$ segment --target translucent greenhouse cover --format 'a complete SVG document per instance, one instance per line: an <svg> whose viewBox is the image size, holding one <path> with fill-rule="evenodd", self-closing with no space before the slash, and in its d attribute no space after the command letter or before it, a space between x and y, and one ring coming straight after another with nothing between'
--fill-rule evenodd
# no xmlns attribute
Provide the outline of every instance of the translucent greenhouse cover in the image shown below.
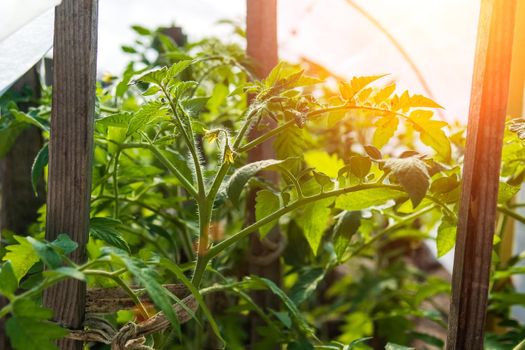
<svg viewBox="0 0 525 350"><path fill-rule="evenodd" d="M0 29L0 94L29 69L51 48L53 35L53 7L60 3L60 0L0 0L0 12L1 16Z"/></svg>
<svg viewBox="0 0 525 350"><path fill-rule="evenodd" d="M278 0L278 29L280 58L292 60L304 59L323 66L340 77L347 78L357 75L391 74L384 79L395 80L400 88L432 97L447 109L440 115L447 120L466 122L468 112L480 0ZM129 57L120 50L120 45L132 43L136 36L129 27L135 23L151 28L174 24L182 27L191 40L213 35L231 40L231 28L215 23L221 19L243 20L246 9L244 0L99 0L99 52L98 61L99 73L108 72L119 74L124 68ZM34 64L49 48L52 37L52 14L42 15L56 0L0 0L0 11L3 19L0 25L0 93L15 71L20 75ZM451 271L453 252L440 260ZM523 248L525 243L518 241L515 248ZM12 38L21 34L22 40ZM30 3L37 6L23 6Z"/></svg>

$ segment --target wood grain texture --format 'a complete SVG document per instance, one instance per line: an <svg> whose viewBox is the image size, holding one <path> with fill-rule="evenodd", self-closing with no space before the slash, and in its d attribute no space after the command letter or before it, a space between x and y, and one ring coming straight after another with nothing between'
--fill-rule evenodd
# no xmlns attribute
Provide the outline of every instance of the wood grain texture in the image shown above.
<svg viewBox="0 0 525 350"><path fill-rule="evenodd" d="M489 281L499 179L502 143L508 96L516 0L482 0L472 86L462 189L456 247L454 261L452 295L446 348L462 350L475 349L483 349L483 340Z"/></svg>
<svg viewBox="0 0 525 350"><path fill-rule="evenodd" d="M262 78L266 77L278 62L277 21L277 0L247 0L246 32L247 36L247 53L253 62L257 77ZM282 277L279 255L264 264L257 263L257 260L262 260L273 253L268 247L276 244L265 244L260 241L258 232L250 235L250 250L249 273L267 278L280 285ZM252 162L264 159L270 159L275 157L274 151L271 142L266 142L249 151L248 161ZM262 309L271 308L277 310L279 306L279 300L272 293L265 291L259 291L252 294L253 299ZM247 196L247 220L249 225L255 221L255 204L256 190L251 190ZM251 344L254 345L260 337L256 329L264 323L257 315L251 314ZM280 233L277 227L267 234L266 239L276 243L281 240ZM274 182L278 180L276 173L263 173L267 179ZM256 138L260 133L254 129L249 134L250 139Z"/></svg>
<svg viewBox="0 0 525 350"><path fill-rule="evenodd" d="M54 58L53 78L54 84L53 92L51 130L49 148L49 162L46 239L52 241L61 233L66 233L79 244L79 248L71 254L71 259L77 263L85 262L85 245L87 241L89 221L89 208L91 184L91 168L93 145L93 127L95 99L96 58L97 36L97 16L98 4L97 0L63 0L61 5L56 8L55 17ZM55 320L68 327L77 329L82 325L85 303L85 285L77 280L68 280L47 290L44 296L44 303L55 311ZM64 340L59 343L60 349L82 349L82 343L69 340Z"/></svg>

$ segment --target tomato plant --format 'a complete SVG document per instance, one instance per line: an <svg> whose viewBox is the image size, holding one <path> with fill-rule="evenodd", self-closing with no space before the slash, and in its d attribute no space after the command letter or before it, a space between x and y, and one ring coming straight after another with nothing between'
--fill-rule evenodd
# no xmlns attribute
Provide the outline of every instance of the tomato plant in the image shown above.
<svg viewBox="0 0 525 350"><path fill-rule="evenodd" d="M39 305L43 290L69 277L86 281L93 298L88 299L86 329L69 331L70 337L89 341L159 348L189 349L223 347L244 349L248 340L246 313L256 313L264 322L256 349L287 345L287 349L337 349L366 348L371 335L391 348L419 339L431 345L443 346L441 339L414 330L414 318L425 318L444 328L447 310L439 306L423 307L433 296L450 291L447 281L426 275L403 260L403 253L388 247L394 241L422 242L436 229L438 256L447 253L454 245L463 140L461 128L451 135L443 131L455 129L433 115L439 104L421 95L396 92L396 86L384 76L355 77L335 88L309 75L298 65L281 62L264 80L255 79L244 53L238 45L226 45L213 38L179 47L165 35L136 26L144 43L126 48L134 57L121 78L105 76L98 88L88 261L78 266L66 257L78 246L65 233L52 242L44 241L45 207L27 238L6 231L0 290L10 301L0 312L0 317L9 316L5 328L15 349L54 349L52 341L69 333L51 320L53 312ZM284 237L278 257L286 263L282 287L263 277L245 274L247 236L256 233L263 239L274 226L279 226ZM49 131L49 95L45 93L41 106L26 113L19 111L12 100L2 104L0 150L8 150L18 129L30 125L40 128L47 139ZM500 207L509 217L518 217L507 204L516 193L523 178L523 164L513 158L522 151L522 143L509 131L503 176L510 177L501 187ZM281 301L281 310L261 309L250 296L254 290L268 290ZM277 158L248 162L247 152L271 141ZM33 183L45 174L48 148L44 146L33 163ZM247 189L256 190L255 222L245 225ZM494 292L491 305L502 316L510 307ZM494 276L496 282L522 269L506 266ZM272 183L258 176L262 172L278 172L280 181ZM159 55L152 61L145 52L153 46ZM516 325L513 339L523 337L521 326ZM248 138L250 130L258 130L256 138ZM115 298L100 297L117 294Z"/></svg>

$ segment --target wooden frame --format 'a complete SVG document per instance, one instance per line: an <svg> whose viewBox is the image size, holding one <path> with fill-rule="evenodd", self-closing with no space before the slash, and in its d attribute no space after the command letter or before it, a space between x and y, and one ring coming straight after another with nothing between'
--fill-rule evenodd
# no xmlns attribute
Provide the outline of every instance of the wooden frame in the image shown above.
<svg viewBox="0 0 525 350"><path fill-rule="evenodd" d="M516 2L515 0L482 0L470 104L465 161L463 169L463 183L459 216L452 285L452 295L446 349L482 349L488 292L499 180L502 145L507 106Z"/></svg>
<svg viewBox="0 0 525 350"><path fill-rule="evenodd" d="M483 331L485 318L494 228L502 142L508 95L516 0L481 0L481 11L472 90L468 132L453 279L453 292L446 349L481 349L483 345ZM80 245L72 256L72 260L79 263L85 261L85 248L88 232L95 93L98 0L64 0L56 10L54 57L54 88L50 148L46 239L53 240L59 233L67 233ZM258 65L258 76L265 76L277 63L276 0L247 0L248 53ZM55 320L66 326L77 329L81 326L85 304L85 284L75 280L69 280L45 291L44 303L55 310ZM81 349L81 343L63 339L59 344L62 349ZM262 146L251 157L268 157L269 147Z"/></svg>
<svg viewBox="0 0 525 350"><path fill-rule="evenodd" d="M53 100L49 152L46 239L52 241L61 233L66 233L80 245L70 257L75 263L85 262L89 223L89 212L91 185L91 171L93 147L93 126L95 107L97 24L98 0L63 0L55 11ZM80 328L83 322L85 303L85 283L71 279L53 286L44 293L44 303L55 311L55 320L64 325L76 329ZM60 349L82 350L82 343L65 339L59 342Z"/></svg>

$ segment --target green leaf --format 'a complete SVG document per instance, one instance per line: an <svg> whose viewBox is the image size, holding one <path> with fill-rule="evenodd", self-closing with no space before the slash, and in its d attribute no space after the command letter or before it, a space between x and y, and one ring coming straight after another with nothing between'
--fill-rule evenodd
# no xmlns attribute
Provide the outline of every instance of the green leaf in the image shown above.
<svg viewBox="0 0 525 350"><path fill-rule="evenodd" d="M498 203L501 204L507 203L510 200L519 192L520 188L520 186L513 186L505 182L500 182L499 184L498 197Z"/></svg>
<svg viewBox="0 0 525 350"><path fill-rule="evenodd" d="M424 161L416 157L407 157L409 158L389 159L385 162L385 168L391 171L408 194L415 209L424 198L430 186L430 178L427 167Z"/></svg>
<svg viewBox="0 0 525 350"><path fill-rule="evenodd" d="M350 169L350 170L355 176L359 178L363 178L367 176L370 171L371 167L371 161L369 157L361 156L352 156L349 161Z"/></svg>
<svg viewBox="0 0 525 350"><path fill-rule="evenodd" d="M294 126L285 130L277 135L273 144L278 159L283 159L291 157L298 157L302 156L307 148L308 133L305 132L305 130L294 125Z"/></svg>
<svg viewBox="0 0 525 350"><path fill-rule="evenodd" d="M56 239L52 242L50 244L52 247L57 248L60 252L64 254L68 254L72 252L78 248L78 243L77 243L70 238L67 234L59 234Z"/></svg>
<svg viewBox="0 0 525 350"><path fill-rule="evenodd" d="M442 257L447 253L454 247L456 239L456 225L452 223L445 219L440 225L438 229L437 238L436 236L437 256Z"/></svg>
<svg viewBox="0 0 525 350"><path fill-rule="evenodd" d="M144 36L148 36L152 34L152 31L142 26L138 25L132 25L131 28L138 34Z"/></svg>
<svg viewBox="0 0 525 350"><path fill-rule="evenodd" d="M18 287L18 281L10 261L6 261L0 268L0 293L10 298L15 292Z"/></svg>
<svg viewBox="0 0 525 350"><path fill-rule="evenodd" d="M62 258L55 250L50 244L42 242L37 240L32 237L27 237L28 242L31 244L38 255L45 265L52 269L60 267L62 263Z"/></svg>
<svg viewBox="0 0 525 350"><path fill-rule="evenodd" d="M273 192L268 190L259 190L256 195L256 201L255 212L256 220L258 221L274 212L279 209L280 203L279 196ZM264 225L259 228L259 232L262 238L274 227L278 220L275 220L271 222Z"/></svg>
<svg viewBox="0 0 525 350"><path fill-rule="evenodd" d="M303 207L303 212L298 223L303 230L305 236L315 256L316 255L324 233L329 225L331 210L327 207L333 203L333 198L327 198L327 199L316 201Z"/></svg>
<svg viewBox="0 0 525 350"><path fill-rule="evenodd" d="M195 299L199 305L202 311L208 320L212 329L217 337L221 340L224 349L226 343L222 337L220 332L219 327L212 314L206 304L202 295L194 285L188 279L184 274L180 267L175 264L169 260L165 258L161 258L161 264L174 274L188 289Z"/></svg>
<svg viewBox="0 0 525 350"><path fill-rule="evenodd" d="M38 182L43 175L44 168L48 163L48 143L46 143L39 151L32 165L31 173L31 177L32 187L36 196L38 193L37 188Z"/></svg>
<svg viewBox="0 0 525 350"><path fill-rule="evenodd" d="M155 270L147 265L141 260L130 256L122 250L113 250L114 256L118 257L123 262L127 269L145 289L154 304L165 314L167 318L175 327L179 326L178 318L174 310L167 290L158 282L158 275Z"/></svg>
<svg viewBox="0 0 525 350"><path fill-rule="evenodd" d="M361 223L361 211L345 211L339 214L335 227L334 225L334 236L333 240L334 248L336 254L339 260L343 258L353 236L359 228Z"/></svg>
<svg viewBox="0 0 525 350"><path fill-rule="evenodd" d="M285 292L281 289L272 281L258 276L253 275L244 279L246 280L243 281L248 287L257 289L262 287L269 290L278 297L280 298L284 305L288 310L298 326L300 330L308 334L313 334L313 331L293 301L287 296Z"/></svg>
<svg viewBox="0 0 525 350"><path fill-rule="evenodd" d="M31 299L27 298L17 298L13 303L13 315L20 317L29 317L34 319L45 320L52 318L53 314L53 310L41 306Z"/></svg>
<svg viewBox="0 0 525 350"><path fill-rule="evenodd" d="M6 246L7 253L3 258L4 261L10 261L15 275L18 281L19 281L25 276L32 266L40 260L36 252L31 244L27 241L25 237L14 235L13 238L20 244Z"/></svg>
<svg viewBox="0 0 525 350"><path fill-rule="evenodd" d="M130 252L130 249L127 242L123 238L117 228L122 223L118 220L102 217L94 217L90 219L90 235L94 238L102 240L110 245L121 249Z"/></svg>
<svg viewBox="0 0 525 350"><path fill-rule="evenodd" d="M49 132L49 126L48 121L37 117L35 117L27 113L26 113L13 109L9 111L12 113L16 120L22 122L30 124L35 126L44 131Z"/></svg>
<svg viewBox="0 0 525 350"><path fill-rule="evenodd" d="M269 168L278 165L283 164L289 159L283 160L279 160L269 159L251 163L244 166L236 170L229 179L226 185L226 191L231 201L236 204L238 203L240 195L246 184L248 180L255 176L258 172Z"/></svg>
<svg viewBox="0 0 525 350"><path fill-rule="evenodd" d="M331 185L332 183L332 178L327 175L321 172L320 172L313 170L313 175L316 182L323 188L327 185Z"/></svg>
<svg viewBox="0 0 525 350"><path fill-rule="evenodd" d="M164 78L166 77L168 70L166 67L161 67L163 68L158 68L150 70L137 77L136 80L139 81L146 83L151 83L159 86L161 85Z"/></svg>
<svg viewBox="0 0 525 350"><path fill-rule="evenodd" d="M101 125L105 127L109 127L109 126L125 128L127 129L130 121L133 116L133 113L129 112L121 112L119 113L113 114L106 117L102 118L96 120L96 125Z"/></svg>
<svg viewBox="0 0 525 350"><path fill-rule="evenodd" d="M163 102L159 100L154 100L146 103L136 112L130 120L127 132L127 135L131 135L136 132L142 130L149 125L157 122L161 119L169 119L169 114L167 109Z"/></svg>
<svg viewBox="0 0 525 350"><path fill-rule="evenodd" d="M373 136L373 143L376 147L381 148L388 143L395 133L397 129L399 124L399 119L395 116L387 116L381 118L375 123L376 129Z"/></svg>
<svg viewBox="0 0 525 350"><path fill-rule="evenodd" d="M386 350L415 350L415 348L409 347L404 346L389 342L389 343L386 344L385 349Z"/></svg>
<svg viewBox="0 0 525 350"><path fill-rule="evenodd" d="M40 350L58 350L57 346L54 344L55 340L62 338L68 334L68 331L62 328L55 323L40 319L36 319L31 317L23 317L15 316L8 319L5 324L5 329L6 333L10 339L11 345L17 350L39 349Z"/></svg>
<svg viewBox="0 0 525 350"><path fill-rule="evenodd" d="M293 302L298 306L306 300L314 293L318 286L325 276L326 270L320 267L316 268L306 267L299 271L298 278L297 282L293 286L290 291L290 297Z"/></svg>
<svg viewBox="0 0 525 350"><path fill-rule="evenodd" d="M344 162L335 154L330 154L324 151L318 150L312 150L304 153L304 160L308 167L314 168L318 171L327 175L332 178L337 178L339 169L340 169L344 166Z"/></svg>
<svg viewBox="0 0 525 350"><path fill-rule="evenodd" d="M338 197L335 204L336 208L344 210L351 211L366 209L373 206L383 205L389 200L394 200L399 198L406 197L405 193L395 189L387 188L373 188L369 189L366 189L344 194Z"/></svg>
<svg viewBox="0 0 525 350"><path fill-rule="evenodd" d="M432 120L433 112L425 110L416 110L410 113L409 120L412 122L414 129L420 133L421 141L428 146L432 148L441 156L446 160L449 160L451 155L451 146L448 138L442 129L444 127L448 125L446 122L440 121Z"/></svg>
<svg viewBox="0 0 525 350"><path fill-rule="evenodd" d="M188 115L189 116L193 118L198 117L201 112L203 111L206 106L209 99L209 97L195 97L197 98L193 98L185 100L181 103L181 104L184 110Z"/></svg>
<svg viewBox="0 0 525 350"><path fill-rule="evenodd" d="M453 175L439 178L433 181L430 187L430 191L436 194L443 194L448 193L454 190L458 187L460 183L458 180L457 175Z"/></svg>
<svg viewBox="0 0 525 350"><path fill-rule="evenodd" d="M191 65L192 61L190 60L183 60L174 64L168 69L167 76L169 79L173 79L176 77Z"/></svg>
<svg viewBox="0 0 525 350"><path fill-rule="evenodd" d="M372 337L365 337L357 339L356 339L351 342L346 350L351 350L356 348L357 346L358 345L364 343L364 342L372 339Z"/></svg>
<svg viewBox="0 0 525 350"><path fill-rule="evenodd" d="M86 279L84 274L80 271L75 268L71 267L60 267L53 270L48 270L44 271L44 275L47 276L63 276L73 278L81 281L85 281Z"/></svg>

